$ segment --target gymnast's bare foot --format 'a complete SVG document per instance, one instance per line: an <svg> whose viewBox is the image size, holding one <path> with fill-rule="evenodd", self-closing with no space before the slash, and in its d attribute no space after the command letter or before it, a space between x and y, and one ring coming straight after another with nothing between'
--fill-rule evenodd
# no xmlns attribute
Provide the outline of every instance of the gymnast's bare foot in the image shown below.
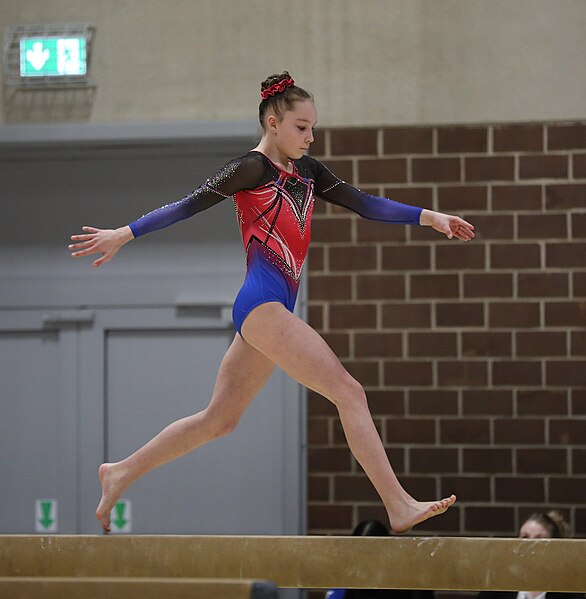
<svg viewBox="0 0 586 599"><path fill-rule="evenodd" d="M392 510L388 510L389 517L392 530L397 533L404 533L417 524L422 522L427 519L445 512L456 500L456 496L452 494L449 498L445 498L434 502L419 502L408 496L405 502L394 505Z"/></svg>
<svg viewBox="0 0 586 599"><path fill-rule="evenodd" d="M116 463L104 463L99 468L99 476L102 489L102 496L96 512L96 516L102 526L105 533L111 532L110 521L110 514L116 503L128 485L125 481L120 469Z"/></svg>

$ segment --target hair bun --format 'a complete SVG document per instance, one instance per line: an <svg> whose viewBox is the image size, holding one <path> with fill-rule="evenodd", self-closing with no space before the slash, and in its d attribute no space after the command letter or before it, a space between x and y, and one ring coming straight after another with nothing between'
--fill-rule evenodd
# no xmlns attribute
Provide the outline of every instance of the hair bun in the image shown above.
<svg viewBox="0 0 586 599"><path fill-rule="evenodd" d="M275 74L271 75L261 83L261 92L265 91L272 86L279 83L285 79L292 79L292 78L288 71L284 71L280 74Z"/></svg>

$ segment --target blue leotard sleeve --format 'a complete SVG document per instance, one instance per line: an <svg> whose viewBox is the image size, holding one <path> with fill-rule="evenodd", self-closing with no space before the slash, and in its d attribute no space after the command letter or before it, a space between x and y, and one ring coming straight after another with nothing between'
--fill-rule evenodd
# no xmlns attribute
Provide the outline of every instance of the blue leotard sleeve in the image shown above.
<svg viewBox="0 0 586 599"><path fill-rule="evenodd" d="M156 209L133 222L129 225L135 237L161 229L209 208L217 203L243 189L254 189L258 184L265 171L265 167L261 158L255 155L247 155L231 161L209 178L203 184L180 200Z"/></svg>
<svg viewBox="0 0 586 599"><path fill-rule="evenodd" d="M368 219L400 224L419 224L422 208L406 204L387 198L371 195L360 190L343 181L333 174L325 165L310 157L306 157L314 174L315 186L315 194L322 198L327 202L345 207Z"/></svg>

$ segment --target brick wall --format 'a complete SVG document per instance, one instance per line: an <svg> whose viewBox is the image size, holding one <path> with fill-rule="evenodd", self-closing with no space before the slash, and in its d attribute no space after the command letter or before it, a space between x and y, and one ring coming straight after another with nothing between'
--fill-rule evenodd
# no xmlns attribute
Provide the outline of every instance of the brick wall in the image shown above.
<svg viewBox="0 0 586 599"><path fill-rule="evenodd" d="M535 509L553 506L567 516L576 536L586 536L586 123L540 123L498 125L338 129L320 132L312 152L342 178L371 193L462 216L476 225L476 238L473 242L450 241L428 228L370 222L320 200L316 202L309 262L309 320L336 352L348 370L365 386L374 418L394 466L406 489L420 499L432 499L454 492L460 498L455 508L417 528L416 534L515 535L523 518ZM308 520L310 533L348 534L361 519L386 517L375 491L347 449L335 408L323 398L310 393L308 404Z"/></svg>

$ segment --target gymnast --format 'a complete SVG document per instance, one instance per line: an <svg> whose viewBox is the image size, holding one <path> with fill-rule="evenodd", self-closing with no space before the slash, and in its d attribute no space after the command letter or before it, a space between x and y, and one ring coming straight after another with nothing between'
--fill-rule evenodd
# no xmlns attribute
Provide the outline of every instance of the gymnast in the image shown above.
<svg viewBox="0 0 586 599"><path fill-rule="evenodd" d="M287 71L269 77L262 83L259 110L262 137L255 148L228 163L183 199L154 210L129 225L110 230L84 226L84 234L72 235L70 249L74 257L101 254L91 265L96 268L109 261L123 245L135 238L170 225L204 210L228 198L233 199L246 256L246 277L233 305L233 321L237 332L221 363L210 403L204 410L172 423L136 452L119 462L102 464L99 468L102 496L95 514L106 533L110 531L110 512L125 490L147 472L233 430L247 407L267 381L275 365L303 385L328 399L336 406L351 451L370 479L384 503L392 530L403 533L416 524L447 510L457 500L454 495L440 500L421 502L410 496L397 479L371 417L363 388L345 369L325 341L305 322L293 313L302 268L308 248L314 198L345 207L368 219L393 223L430 226L450 239L470 240L474 237L473 226L459 217L419 208L365 193L340 180L322 164L306 154L312 142L317 113L312 95L295 84Z"/></svg>

